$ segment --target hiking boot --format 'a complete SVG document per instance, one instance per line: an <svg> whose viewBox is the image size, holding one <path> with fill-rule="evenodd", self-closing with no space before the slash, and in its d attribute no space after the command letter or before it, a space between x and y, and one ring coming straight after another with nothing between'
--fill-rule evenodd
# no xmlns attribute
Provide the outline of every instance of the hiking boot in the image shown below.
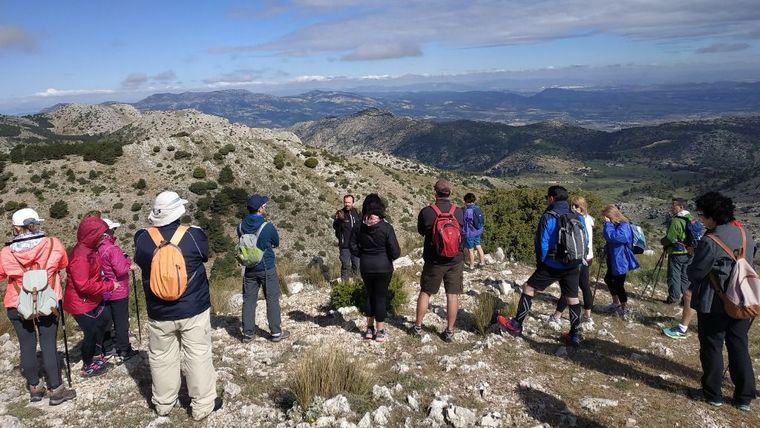
<svg viewBox="0 0 760 428"><path fill-rule="evenodd" d="M502 315L497 315L497 324L504 330L511 335L516 337L522 335L523 329L521 325L515 318L509 319Z"/></svg>
<svg viewBox="0 0 760 428"><path fill-rule="evenodd" d="M561 338L563 342L567 345L574 347L579 347L582 340L582 339L581 335L579 333L571 334L569 332L562 334Z"/></svg>
<svg viewBox="0 0 760 428"><path fill-rule="evenodd" d="M362 335L364 340L371 340L375 339L375 331L374 327L368 326L367 328Z"/></svg>
<svg viewBox="0 0 760 428"><path fill-rule="evenodd" d="M415 323L410 330L410 334L415 337L418 338L422 338L424 334L424 331L421 325L416 325Z"/></svg>
<svg viewBox="0 0 760 428"><path fill-rule="evenodd" d="M94 377L102 374L107 371L109 366L107 362L102 362L102 360L94 360L89 365L83 368L81 372L81 376L85 378Z"/></svg>
<svg viewBox="0 0 760 428"><path fill-rule="evenodd" d="M214 406L212 410L209 412L205 414L199 415L194 415L193 418L195 421L199 421L204 419L210 415L212 413L216 412L222 408L223 406L223 400L221 397L217 397L214 402ZM285 332L286 331L283 331L283 336Z"/></svg>
<svg viewBox="0 0 760 428"><path fill-rule="evenodd" d="M28 388L30 395L30 402L38 402L42 400L46 392L46 388L40 383L34 386L28 384Z"/></svg>
<svg viewBox="0 0 760 428"><path fill-rule="evenodd" d="M447 329L442 332L441 337L444 342L449 343L453 342L454 336L454 332L451 330Z"/></svg>
<svg viewBox="0 0 760 428"><path fill-rule="evenodd" d="M290 336L290 332L286 330L282 330L282 332L277 334L272 334L269 339L273 342L279 342L289 337Z"/></svg>
<svg viewBox="0 0 760 428"><path fill-rule="evenodd" d="M123 351L118 352L118 356L122 362L126 361L139 354L139 351L129 348L130 349Z"/></svg>
<svg viewBox="0 0 760 428"><path fill-rule="evenodd" d="M735 406L739 411L746 412L750 412L751 410L751 405L748 403L744 404L735 404Z"/></svg>
<svg viewBox="0 0 760 428"><path fill-rule="evenodd" d="M66 387L62 383L60 386L52 390L51 391L49 397L49 406L55 406L61 404L66 401L70 400L76 397L76 391L73 389L64 388Z"/></svg>
<svg viewBox="0 0 760 428"><path fill-rule="evenodd" d="M249 335L245 334L242 334L241 341L243 344L247 344L253 342L255 338L254 336Z"/></svg>
<svg viewBox="0 0 760 428"><path fill-rule="evenodd" d="M380 330L377 330L377 332L374 340L379 343L384 343L388 339L388 335L384 329Z"/></svg>
<svg viewBox="0 0 760 428"><path fill-rule="evenodd" d="M668 337L674 339L682 340L687 338L688 336L687 332L683 332L678 325L671 327L662 329L662 333Z"/></svg>

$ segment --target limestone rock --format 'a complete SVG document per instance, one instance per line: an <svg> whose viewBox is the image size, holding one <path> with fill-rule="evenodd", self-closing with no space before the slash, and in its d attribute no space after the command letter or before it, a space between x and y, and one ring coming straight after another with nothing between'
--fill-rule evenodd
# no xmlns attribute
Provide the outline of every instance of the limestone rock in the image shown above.
<svg viewBox="0 0 760 428"><path fill-rule="evenodd" d="M417 399L417 396L416 391L415 393L407 396L407 402L412 410L417 411L419 411L419 403Z"/></svg>
<svg viewBox="0 0 760 428"><path fill-rule="evenodd" d="M504 250L500 247L498 247L492 254L493 260L494 258L497 262L501 262L505 261L506 257Z"/></svg>
<svg viewBox="0 0 760 428"><path fill-rule="evenodd" d="M326 415L333 416L337 417L347 415L351 413L350 405L346 397L342 395L338 395L325 401L322 407L323 413Z"/></svg>
<svg viewBox="0 0 760 428"><path fill-rule="evenodd" d="M491 412L482 417L477 425L484 427L498 427L502 426L502 415L498 412Z"/></svg>
<svg viewBox="0 0 760 428"><path fill-rule="evenodd" d="M293 281L295 282L291 282L287 283L287 289L289 294L292 295L300 293L304 289L304 285L303 282L297 281Z"/></svg>
<svg viewBox="0 0 760 428"><path fill-rule="evenodd" d="M387 426L389 422L390 416L390 408L384 405L379 407L379 408L372 412L372 419L376 427L377 426Z"/></svg>
<svg viewBox="0 0 760 428"><path fill-rule="evenodd" d="M444 410L448 405L447 400L443 397L436 397L431 403L428 409L428 418L433 422L439 424L445 423Z"/></svg>
<svg viewBox="0 0 760 428"><path fill-rule="evenodd" d="M376 400L384 400L393 401L393 396L391 390L386 386L373 385L373 398Z"/></svg>
<svg viewBox="0 0 760 428"><path fill-rule="evenodd" d="M476 422L476 414L471 410L464 407L450 405L444 409L444 413L445 421L450 425L456 428L461 428L474 426Z"/></svg>
<svg viewBox="0 0 760 428"><path fill-rule="evenodd" d="M228 303L231 311L236 311L234 312L240 311L243 305L243 294L241 293L237 293L229 297Z"/></svg>
<svg viewBox="0 0 760 428"><path fill-rule="evenodd" d="M232 382L227 382L225 383L224 388L224 394L229 397L232 398L236 397L238 395L242 392L242 388L238 385Z"/></svg>
<svg viewBox="0 0 760 428"><path fill-rule="evenodd" d="M608 407L618 407L618 400L607 399L586 397L580 400L581 407L593 413L596 413L602 409Z"/></svg>
<svg viewBox="0 0 760 428"><path fill-rule="evenodd" d="M408 256L404 256L397 259L393 262L393 265L395 269L406 267L414 266L415 262Z"/></svg>

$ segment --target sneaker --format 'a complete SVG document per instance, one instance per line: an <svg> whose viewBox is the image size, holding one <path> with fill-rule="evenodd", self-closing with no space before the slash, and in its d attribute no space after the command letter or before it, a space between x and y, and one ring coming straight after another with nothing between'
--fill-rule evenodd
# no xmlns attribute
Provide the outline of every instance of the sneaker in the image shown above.
<svg viewBox="0 0 760 428"><path fill-rule="evenodd" d="M674 339L682 340L688 337L688 332L682 332L678 325L671 327L662 329L662 333L668 337Z"/></svg>
<svg viewBox="0 0 760 428"><path fill-rule="evenodd" d="M750 412L751 410L751 406L748 402L747 404L735 404L735 406L739 411L746 412Z"/></svg>
<svg viewBox="0 0 760 428"><path fill-rule="evenodd" d="M578 333L574 334L570 334L568 331L567 333L563 333L561 337L562 341L566 344L573 347L578 347L580 344L582 340L581 335Z"/></svg>
<svg viewBox="0 0 760 428"><path fill-rule="evenodd" d="M118 353L116 349L114 348L112 348L108 350L102 355L104 355L106 359L116 356Z"/></svg>
<svg viewBox="0 0 760 428"><path fill-rule="evenodd" d="M377 330L377 332L374 340L379 343L383 343L388 339L388 335L384 329L382 330Z"/></svg>
<svg viewBox="0 0 760 428"><path fill-rule="evenodd" d="M34 386L28 384L28 388L30 395L30 402L38 402L42 400L46 392L46 388L40 383Z"/></svg>
<svg viewBox="0 0 760 428"><path fill-rule="evenodd" d="M363 335L363 339L368 340L373 340L375 337L375 331L374 327L372 327L368 326L366 330L364 331Z"/></svg>
<svg viewBox="0 0 760 428"><path fill-rule="evenodd" d="M589 327L593 327L595 324L593 318L589 316L590 317L583 316L581 323L581 324L586 326Z"/></svg>
<svg viewBox="0 0 760 428"><path fill-rule="evenodd" d="M245 334L242 334L241 341L243 344L247 344L253 342L255 338L254 336L249 335Z"/></svg>
<svg viewBox="0 0 760 428"><path fill-rule="evenodd" d="M76 390L66 388L62 383L60 386L50 391L49 402L49 406L55 406L61 404L66 401L70 400L76 397Z"/></svg>
<svg viewBox="0 0 760 428"><path fill-rule="evenodd" d="M548 316L547 321L550 324L561 324L561 317L562 316L558 317L553 314Z"/></svg>
<svg viewBox="0 0 760 428"><path fill-rule="evenodd" d="M85 378L94 377L102 374L106 372L109 366L107 362L103 363L102 360L93 360L93 362L84 368L83 368L81 372L81 376Z"/></svg>
<svg viewBox="0 0 760 428"><path fill-rule="evenodd" d="M611 304L609 305L603 306L598 309L598 312L603 313L607 313L607 314L611 313L615 313L620 309L620 305L618 304Z"/></svg>
<svg viewBox="0 0 760 428"><path fill-rule="evenodd" d="M698 401L705 401L710 405L714 407L720 407L723 405L723 401L721 399L717 399L709 400L704 397L704 391L701 389L692 389L688 391L688 396L692 399Z"/></svg>
<svg viewBox="0 0 760 428"><path fill-rule="evenodd" d="M509 319L502 315L497 315L497 324L504 330L513 336L522 336L522 327L519 322L517 322L515 318Z"/></svg>
<svg viewBox="0 0 760 428"><path fill-rule="evenodd" d="M272 334L270 338L271 341L276 343L281 341L289 337L290 335L289 331L285 330L282 330L282 332L278 334Z"/></svg>
<svg viewBox="0 0 760 428"><path fill-rule="evenodd" d="M423 327L420 325L416 325L415 323L410 330L410 334L415 337L418 338L422 338L422 337L424 333Z"/></svg>
<svg viewBox="0 0 760 428"><path fill-rule="evenodd" d="M121 360L122 361L126 361L139 354L139 352L138 351L131 348L127 349L129 350L121 351L117 354Z"/></svg>
<svg viewBox="0 0 760 428"><path fill-rule="evenodd" d="M454 332L451 330L447 329L442 332L441 337L444 342L449 343L453 342L454 336Z"/></svg>

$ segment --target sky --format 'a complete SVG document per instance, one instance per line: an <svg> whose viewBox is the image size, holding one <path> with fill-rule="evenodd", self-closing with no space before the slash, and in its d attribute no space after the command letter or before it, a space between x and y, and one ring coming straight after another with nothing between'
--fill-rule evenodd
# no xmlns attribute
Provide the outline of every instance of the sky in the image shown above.
<svg viewBox="0 0 760 428"><path fill-rule="evenodd" d="M313 89L378 90L443 87L477 89L539 90L547 86L603 86L735 80L760 80L760 5L757 0L305 0L233 2L145 1L113 2L0 0L0 113L27 113L61 102L135 101L153 93L215 90L237 88L276 94L297 93Z"/></svg>

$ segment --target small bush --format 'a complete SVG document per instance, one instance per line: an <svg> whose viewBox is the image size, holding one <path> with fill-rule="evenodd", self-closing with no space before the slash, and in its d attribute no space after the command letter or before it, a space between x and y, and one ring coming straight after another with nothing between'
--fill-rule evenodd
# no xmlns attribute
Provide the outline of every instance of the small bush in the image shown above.
<svg viewBox="0 0 760 428"><path fill-rule="evenodd" d="M282 152L278 152L275 156L273 160L274 165L276 169L281 170L284 168L285 164L285 154Z"/></svg>
<svg viewBox="0 0 760 428"><path fill-rule="evenodd" d="M198 179L202 179L206 178L206 171L204 168L200 167L195 167L192 174L193 178Z"/></svg>
<svg viewBox="0 0 760 428"><path fill-rule="evenodd" d="M142 204L137 202L136 202L134 203L133 203L130 209L133 212L137 212L141 210L142 208Z"/></svg>
<svg viewBox="0 0 760 428"><path fill-rule="evenodd" d="M189 190L193 193L199 195L203 195L207 193L208 187L207 182L200 181L192 183L189 187Z"/></svg>
<svg viewBox="0 0 760 428"><path fill-rule="evenodd" d="M359 308L365 306L361 303L365 298L365 293L363 284L359 281L348 280L350 281L340 281L334 284L330 292L329 305L332 308L337 309L343 307L355 306Z"/></svg>
<svg viewBox="0 0 760 428"><path fill-rule="evenodd" d="M304 409L317 397L329 398L339 394L348 394L358 396L368 395L374 382L371 373L367 368L368 364L347 352L336 348L326 346L308 350L300 356L298 364L288 380L288 386L295 397L297 403Z"/></svg>
<svg viewBox="0 0 760 428"><path fill-rule="evenodd" d="M59 200L52 204L49 210L50 217L56 219L60 219L64 218L69 214L67 202Z"/></svg>
<svg viewBox="0 0 760 428"><path fill-rule="evenodd" d="M179 160L188 159L192 157L192 154L188 152L180 150L179 150L175 152L174 157L175 160Z"/></svg>
<svg viewBox="0 0 760 428"><path fill-rule="evenodd" d="M124 205L122 202L116 202L112 207L112 209L116 210L121 209L125 206Z"/></svg>
<svg viewBox="0 0 760 428"><path fill-rule="evenodd" d="M409 299L409 295L404 283L402 275L398 272L394 272L389 287L387 300L388 311L395 315L399 314L401 310L408 301Z"/></svg>
<svg viewBox="0 0 760 428"><path fill-rule="evenodd" d="M486 292L478 295L476 299L476 306L473 312L473 318L474 326L477 332L482 335L486 334L492 323L495 315L500 305L500 300L495 295Z"/></svg>
<svg viewBox="0 0 760 428"><path fill-rule="evenodd" d="M145 180L141 178L131 186L134 187L132 188L139 190L145 189L147 185Z"/></svg>
<svg viewBox="0 0 760 428"><path fill-rule="evenodd" d="M226 184L230 183L234 181L234 175L232 169L228 166L224 166L220 171L218 179L218 183L221 184Z"/></svg>
<svg viewBox="0 0 760 428"><path fill-rule="evenodd" d="M310 157L304 161L304 165L309 168L314 168L318 165L319 161L315 158L314 157Z"/></svg>

